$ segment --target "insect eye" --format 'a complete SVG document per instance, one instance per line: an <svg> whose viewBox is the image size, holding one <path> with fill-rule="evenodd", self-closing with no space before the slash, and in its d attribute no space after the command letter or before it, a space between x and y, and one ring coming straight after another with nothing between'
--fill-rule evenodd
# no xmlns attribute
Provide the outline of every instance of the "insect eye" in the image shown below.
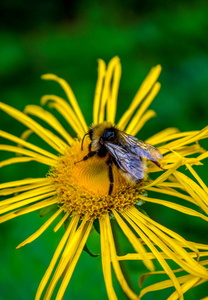
<svg viewBox="0 0 208 300"><path fill-rule="evenodd" d="M106 132L101 136L100 141L101 143L106 142L114 142L115 140L115 136L116 136L114 131L106 130Z"/></svg>
<svg viewBox="0 0 208 300"><path fill-rule="evenodd" d="M106 136L106 140L111 141L113 141L115 138L115 133L113 132L107 132L105 138Z"/></svg>

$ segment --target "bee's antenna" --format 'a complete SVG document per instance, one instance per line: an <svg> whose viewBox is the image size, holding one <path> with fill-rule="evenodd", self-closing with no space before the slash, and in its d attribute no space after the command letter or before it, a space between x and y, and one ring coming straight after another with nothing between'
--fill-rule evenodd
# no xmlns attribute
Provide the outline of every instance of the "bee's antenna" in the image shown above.
<svg viewBox="0 0 208 300"><path fill-rule="evenodd" d="M83 138L82 140L81 147L82 152L83 150L83 143L86 136L87 135L89 134L87 133L86 133Z"/></svg>

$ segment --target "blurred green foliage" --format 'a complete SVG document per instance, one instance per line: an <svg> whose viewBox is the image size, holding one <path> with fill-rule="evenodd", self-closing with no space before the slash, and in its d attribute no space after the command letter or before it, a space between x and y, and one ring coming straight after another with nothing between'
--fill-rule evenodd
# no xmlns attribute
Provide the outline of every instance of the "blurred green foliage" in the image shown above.
<svg viewBox="0 0 208 300"><path fill-rule="evenodd" d="M87 0L75 1L41 0L37 1L11 0L1 0L0 8L0 100L21 110L28 104L39 104L40 97L44 94L54 94L65 96L57 83L41 81L40 76L45 73L53 73L66 79L70 84L79 102L88 123L92 122L92 106L96 81L97 58L101 58L108 62L115 54L120 57L122 65L122 76L118 102L118 119L128 106L139 86L151 67L159 63L164 68L160 77L162 89L151 107L156 110L158 117L146 124L139 136L142 140L167 127L177 127L184 131L201 129L207 125L208 109L207 87L208 83L208 20L207 15L208 1L178 1L150 0L146 1L126 0L122 1L115 0L105 3ZM49 263L63 233L63 230L55 234L49 228L38 240L16 251L16 246L41 226L46 218L40 219L37 212L0 225L0 236L0 300L18 300L33 299L39 283ZM103 299L107 298L101 270L100 257L91 258L87 253L83 253L76 268L66 294L66 299L97 299L99 294ZM164 225L182 234L185 238L200 242L208 242L207 226L205 222L173 212L164 208L145 204L144 208L150 216ZM37 177L47 173L47 168L35 164L25 164L25 168L16 165L0 170L0 183L31 176ZM1 111L0 128L19 136L25 128ZM207 296L207 284L191 291L185 295L185 299L195 300ZM130 264L128 268L133 278L133 283L138 291L137 281L144 268L140 265ZM90 238L89 249L95 253L99 252L98 236L94 235ZM144 299L166 299L169 293L165 292L147 295ZM195 168L207 184L207 160L205 166ZM126 299L118 286L116 286L119 299ZM38 141L39 145L45 147L46 145Z"/></svg>

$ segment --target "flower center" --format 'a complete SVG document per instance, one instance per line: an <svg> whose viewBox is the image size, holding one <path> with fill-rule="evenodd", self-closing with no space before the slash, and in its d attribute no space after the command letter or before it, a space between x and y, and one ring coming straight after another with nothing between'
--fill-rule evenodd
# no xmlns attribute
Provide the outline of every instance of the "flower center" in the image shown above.
<svg viewBox="0 0 208 300"><path fill-rule="evenodd" d="M80 141L75 140L72 146L66 149L65 155L60 157L56 166L52 169L50 171L49 175L51 178L55 187L60 204L63 204L68 212L95 219L108 212L113 208L121 211L128 207L137 203L139 194L143 194L143 183L137 184L130 184L122 175L118 167L112 164L112 171L114 180L112 193L109 195L110 180L109 177L109 167L107 163L108 155L103 158L99 157L97 154L84 161L81 159L89 153L88 147L90 140L86 138L82 151Z"/></svg>

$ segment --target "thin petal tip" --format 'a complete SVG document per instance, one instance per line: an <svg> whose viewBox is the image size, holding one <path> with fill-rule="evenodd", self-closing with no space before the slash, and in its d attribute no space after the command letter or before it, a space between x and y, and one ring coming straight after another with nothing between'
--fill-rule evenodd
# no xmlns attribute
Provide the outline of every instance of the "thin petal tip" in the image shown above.
<svg viewBox="0 0 208 300"><path fill-rule="evenodd" d="M52 80L58 77L56 75L51 73L47 73L47 74L40 75L42 76L40 78L44 80Z"/></svg>

